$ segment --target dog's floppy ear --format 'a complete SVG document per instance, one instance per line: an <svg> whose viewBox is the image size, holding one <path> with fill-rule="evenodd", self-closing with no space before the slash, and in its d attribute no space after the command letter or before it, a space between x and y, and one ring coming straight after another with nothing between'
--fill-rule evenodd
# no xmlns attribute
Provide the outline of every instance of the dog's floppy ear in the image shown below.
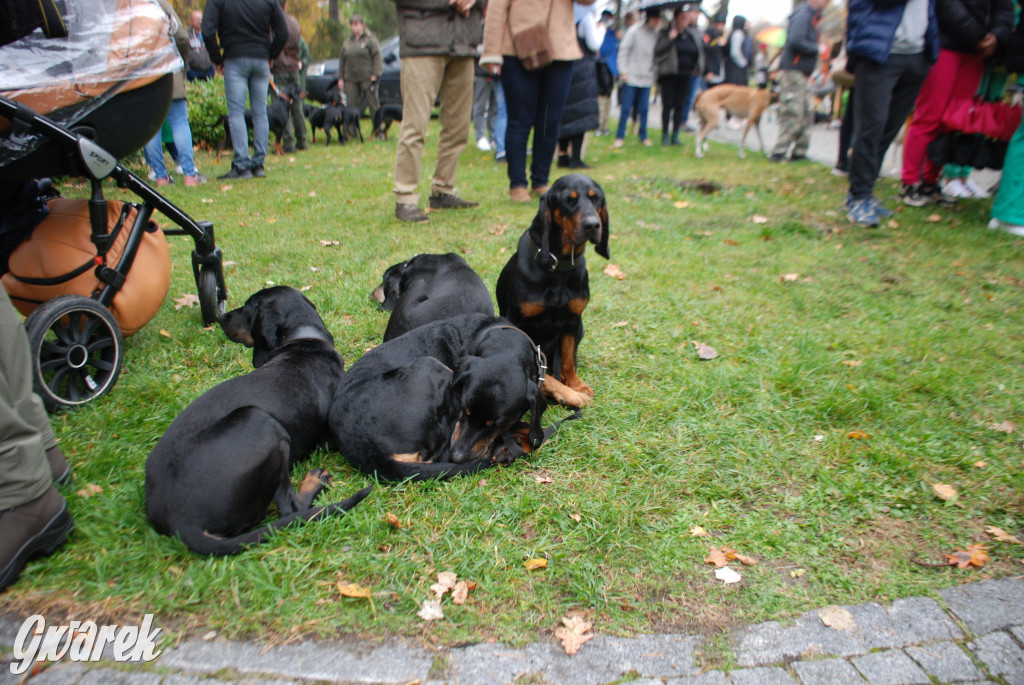
<svg viewBox="0 0 1024 685"><path fill-rule="evenodd" d="M549 243L550 237L550 227L552 220L548 206L547 194L545 193L540 199L538 210L531 227L531 232L539 233L540 263L546 266L551 259Z"/></svg>
<svg viewBox="0 0 1024 685"><path fill-rule="evenodd" d="M220 317L219 322L223 331L228 339L234 342L240 343L249 348L253 347L254 341L251 332L251 321L244 307L242 307L225 313Z"/></svg>
<svg viewBox="0 0 1024 685"><path fill-rule="evenodd" d="M609 242L609 216L606 201L602 190L602 200L597 212L601 221L601 235L599 240L595 246L595 252L606 259L610 258L608 242Z"/></svg>

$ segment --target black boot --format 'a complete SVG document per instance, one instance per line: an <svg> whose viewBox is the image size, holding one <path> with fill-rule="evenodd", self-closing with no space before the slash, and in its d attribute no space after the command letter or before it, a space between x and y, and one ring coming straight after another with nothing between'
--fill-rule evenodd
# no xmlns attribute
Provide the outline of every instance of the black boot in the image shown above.
<svg viewBox="0 0 1024 685"><path fill-rule="evenodd" d="M669 134L665 131L662 135L661 142L661 146L665 146L669 145Z"/></svg>
<svg viewBox="0 0 1024 685"><path fill-rule="evenodd" d="M678 131L672 133L671 138L671 145L676 146L680 146L681 144Z"/></svg>

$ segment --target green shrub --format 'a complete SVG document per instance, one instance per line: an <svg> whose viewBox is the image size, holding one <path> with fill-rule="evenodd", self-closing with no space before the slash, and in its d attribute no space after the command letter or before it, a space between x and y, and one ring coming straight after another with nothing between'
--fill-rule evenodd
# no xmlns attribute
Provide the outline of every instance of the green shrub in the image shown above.
<svg viewBox="0 0 1024 685"><path fill-rule="evenodd" d="M224 132L222 117L228 113L224 91L224 81L222 75L216 75L213 79L192 81L187 82L188 117L194 142L202 146L211 147L223 138Z"/></svg>

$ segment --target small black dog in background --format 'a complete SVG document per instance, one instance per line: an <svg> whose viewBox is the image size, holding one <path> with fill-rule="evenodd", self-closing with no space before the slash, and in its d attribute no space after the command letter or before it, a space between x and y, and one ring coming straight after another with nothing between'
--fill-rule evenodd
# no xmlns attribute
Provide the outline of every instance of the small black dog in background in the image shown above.
<svg viewBox="0 0 1024 685"><path fill-rule="evenodd" d="M373 119L373 130L371 136L371 140L387 140L389 130L393 122L402 120L403 110L401 104L382 105L374 114Z"/></svg>

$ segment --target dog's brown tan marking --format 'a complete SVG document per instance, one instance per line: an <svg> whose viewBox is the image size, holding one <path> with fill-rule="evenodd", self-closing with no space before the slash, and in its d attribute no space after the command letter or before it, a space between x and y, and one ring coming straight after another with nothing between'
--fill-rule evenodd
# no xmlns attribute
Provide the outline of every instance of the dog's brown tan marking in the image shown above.
<svg viewBox="0 0 1024 685"><path fill-rule="evenodd" d="M576 338L570 335L566 335L561 340L561 377L564 384L568 387L590 397L595 396L595 392L585 383L578 376L576 370L576 360L575 355L577 343Z"/></svg>
<svg viewBox="0 0 1024 685"><path fill-rule="evenodd" d="M585 309L589 302L588 298L579 297L570 299L568 305L570 312L576 315L581 315Z"/></svg>
<svg viewBox="0 0 1024 685"><path fill-rule="evenodd" d="M546 375L543 380L542 391L545 396L552 399L557 403L573 407L581 407L585 406L591 402L591 398L580 392L569 387L552 376Z"/></svg>
<svg viewBox="0 0 1024 685"><path fill-rule="evenodd" d="M392 460L394 461L408 463L419 463L419 453L397 453L392 455Z"/></svg>
<svg viewBox="0 0 1024 685"><path fill-rule="evenodd" d="M535 302L525 302L520 304L520 313L526 318L537 316L543 313L546 308L543 303Z"/></svg>

